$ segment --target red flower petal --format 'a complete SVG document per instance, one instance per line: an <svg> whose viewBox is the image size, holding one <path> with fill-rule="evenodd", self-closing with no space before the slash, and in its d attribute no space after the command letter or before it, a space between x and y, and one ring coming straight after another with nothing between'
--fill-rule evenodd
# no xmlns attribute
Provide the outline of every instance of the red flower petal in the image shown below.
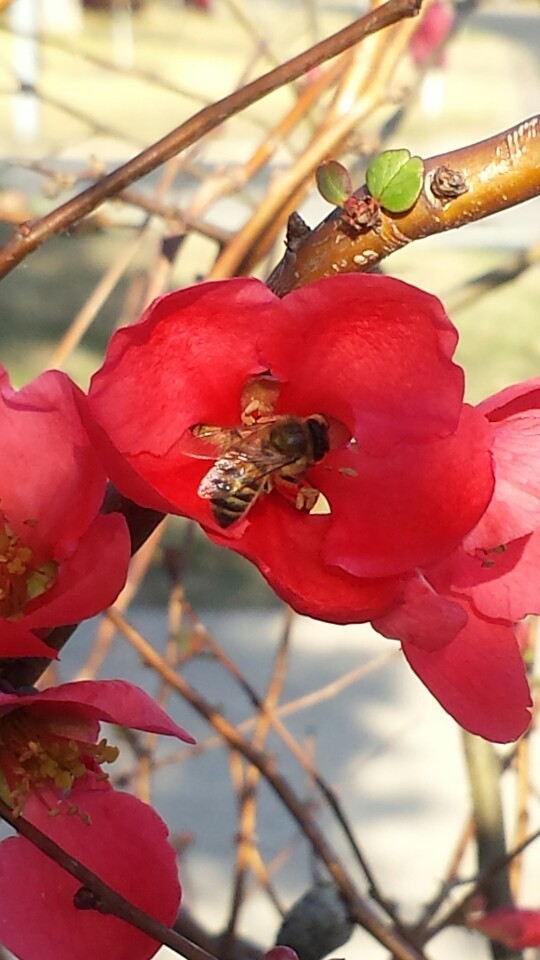
<svg viewBox="0 0 540 960"><path fill-rule="evenodd" d="M269 363L263 359L267 331L285 327L287 319L279 301L262 282L252 279L237 279L196 286L169 294L155 301L136 325L119 330L111 339L103 367L93 377L89 394L92 413L120 453L126 456L129 464L139 456L163 458L155 463L157 476L169 457L184 463L187 458L174 449L187 429L198 422L233 426L240 421L242 388L248 378L265 370ZM115 468L109 447L109 466L112 478L131 497L131 487L120 463ZM142 501L138 481L138 498L144 505L156 506L156 494L150 488ZM184 488L181 477L176 478L174 502L182 502Z"/></svg>
<svg viewBox="0 0 540 960"><path fill-rule="evenodd" d="M84 396L67 376L57 371L48 371L16 393L4 380L0 388L0 433L2 444L1 508L12 527L28 546L35 550L39 558L62 560L66 551L70 552L99 509L103 498L106 477L97 452L92 446L79 414L79 405L86 402ZM38 521L35 525L29 525L27 520Z"/></svg>
<svg viewBox="0 0 540 960"><path fill-rule="evenodd" d="M491 431L485 419L470 407L464 407L459 427L451 437L423 444L400 444L389 449L384 457L369 456L360 447L354 457L347 451L337 451L309 473L310 482L325 493L332 507L332 522L324 550L325 559L361 577L391 576L428 565L455 548L485 510L493 489L493 475L489 450ZM356 469L357 477L340 472L340 467Z"/></svg>
<svg viewBox="0 0 540 960"><path fill-rule="evenodd" d="M179 726L142 690L129 682L121 680L105 680L101 681L79 681L58 686L33 694L22 696L0 692L0 716L17 708L31 709L34 714L50 717L67 714L88 719L104 721L132 728L176 737L190 743L195 742L189 733Z"/></svg>
<svg viewBox="0 0 540 960"><path fill-rule="evenodd" d="M487 511L465 542L466 549L472 550L476 547L491 548L526 535L540 526L540 475L538 469L540 454L540 382L534 380L527 391L524 384L510 389L482 403L479 408L486 414L493 425L493 452L496 480L494 495Z"/></svg>
<svg viewBox="0 0 540 960"><path fill-rule="evenodd" d="M531 700L523 663L511 626L489 621L468 608L468 623L453 641L437 651L428 652L410 643L403 643L403 651L411 667L444 708L464 729L496 742L508 742L516 739L525 732L530 722Z"/></svg>
<svg viewBox="0 0 540 960"><path fill-rule="evenodd" d="M8 621L0 618L0 658L32 657L46 657L57 660L58 652L50 647L42 640L20 623Z"/></svg>
<svg viewBox="0 0 540 960"><path fill-rule="evenodd" d="M490 421L497 422L531 410L540 408L540 378L534 378L527 381L512 385L485 399L477 407Z"/></svg>
<svg viewBox="0 0 540 960"><path fill-rule="evenodd" d="M379 451L394 443L448 435L457 425L463 393L463 371L450 360L457 342L457 334L438 299L399 280L383 276L345 274L315 282L289 294L282 302L290 317L286 335L274 338L269 363L273 373L286 382L280 397L280 409L305 415L318 412L333 416L347 425L363 448Z"/></svg>
<svg viewBox="0 0 540 960"><path fill-rule="evenodd" d="M319 281L279 301L259 281L242 279L206 284L167 295L154 303L135 326L116 332L110 343L105 363L92 380L89 399L92 413L107 435L95 434L105 454L110 475L123 492L149 507L163 509L164 499L178 512L199 518L201 510L188 487L195 469L183 451L181 439L188 428L199 422L227 426L239 424L241 391L248 378L269 369L283 382L277 409L302 415L321 411L357 428L362 447L379 450L398 440L443 436L452 431L458 421L463 388L463 373L450 359L458 337L438 300L406 284L388 278L350 275Z"/></svg>
<svg viewBox="0 0 540 960"><path fill-rule="evenodd" d="M437 585L438 589L462 593L471 599L475 607L484 615L490 618L517 621L529 614L540 613L540 581L537 573L540 568L540 530L504 546L501 550L477 551L473 556L461 549L456 550L446 561L428 572L431 582Z"/></svg>
<svg viewBox="0 0 540 960"><path fill-rule="evenodd" d="M297 611L321 620L337 623L346 623L367 621L387 610L400 597L401 581L397 578L361 579L325 563L322 554L322 545L329 526L330 516L311 516L298 511L277 494L262 499L257 506L256 522L249 523L242 537L234 543L235 549L254 563L260 570L278 595ZM220 545L230 546L231 540L207 530L212 540Z"/></svg>
<svg viewBox="0 0 540 960"><path fill-rule="evenodd" d="M373 620L373 625L376 630L388 638L410 643L427 651L437 650L451 642L466 625L468 619L467 614L461 605L437 593L423 577L415 576L406 581L403 594L403 603L383 617Z"/></svg>
<svg viewBox="0 0 540 960"><path fill-rule="evenodd" d="M467 918L467 926L479 930L491 939L505 944L513 950L520 950L530 947L540 946L540 910L523 910L511 907L504 907L492 911L479 918L471 917Z"/></svg>
<svg viewBox="0 0 540 960"><path fill-rule="evenodd" d="M97 957L112 957L116 960L147 960L158 950L159 944L126 922L94 910L79 910L73 904L73 898L82 885L26 840L19 837L3 841L0 845L0 941L22 960L93 960ZM80 817L63 813L55 817L50 816L46 807L39 799L29 798L25 806L25 816L108 884L145 912L167 924L174 922L180 898L175 853L167 841L167 828L153 810L130 795L107 790L77 790L69 798L91 817L91 825L85 824Z"/></svg>
<svg viewBox="0 0 540 960"><path fill-rule="evenodd" d="M32 629L53 627L62 624L68 624L93 616L114 602L125 582L130 555L130 536L125 519L118 514L102 515L98 514L86 532L81 538L74 553L60 565L57 580L49 590L27 606L23 623Z"/></svg>

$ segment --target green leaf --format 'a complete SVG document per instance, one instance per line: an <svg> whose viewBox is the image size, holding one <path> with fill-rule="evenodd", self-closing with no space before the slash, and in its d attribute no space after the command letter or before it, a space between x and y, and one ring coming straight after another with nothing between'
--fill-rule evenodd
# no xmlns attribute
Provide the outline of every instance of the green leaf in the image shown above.
<svg viewBox="0 0 540 960"><path fill-rule="evenodd" d="M352 184L350 176L347 169L340 163L334 160L330 160L321 164L316 171L316 181L319 192L326 201L337 206L342 206L343 204L352 193Z"/></svg>
<svg viewBox="0 0 540 960"><path fill-rule="evenodd" d="M423 186L424 172L424 164L422 158L418 156L411 157L407 149L385 151L376 157L369 167L366 174L366 182L371 195L379 200L382 207L390 212L399 213L409 210L417 200Z"/></svg>

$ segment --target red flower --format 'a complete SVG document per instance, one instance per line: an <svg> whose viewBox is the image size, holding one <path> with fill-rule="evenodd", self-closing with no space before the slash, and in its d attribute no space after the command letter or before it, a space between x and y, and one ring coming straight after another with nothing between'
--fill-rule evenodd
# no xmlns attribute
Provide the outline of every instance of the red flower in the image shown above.
<svg viewBox="0 0 540 960"><path fill-rule="evenodd" d="M405 653L412 667L443 704L453 703L452 711L468 729L482 733L485 728L482 716L489 718L489 736L496 740L519 735L527 724L529 700L514 623L527 615L540 612L540 582L538 576L540 557L540 478L538 472L540 453L540 378L509 388L481 403L478 408L492 426L492 452L496 481L492 498L481 519L459 547L438 564L425 570L424 589L430 593L430 619L409 601L375 624L383 633L403 639ZM433 633L453 641L435 652L429 640ZM429 639L424 649L419 649L418 621L424 622ZM415 621L407 637L406 627L412 616Z"/></svg>
<svg viewBox="0 0 540 960"><path fill-rule="evenodd" d="M302 613L339 623L373 620L380 631L403 642L408 661L445 707L467 728L494 739L514 739L528 726L530 697L509 611L478 607L472 591L456 590L447 569L478 535L487 506L495 508L492 454L504 460L505 440L490 411L462 404L463 373L451 360L458 336L437 299L402 282L387 277L343 275L312 284L279 300L259 281L243 279L198 286L162 297L147 310L139 323L114 334L103 366L91 383L90 408L101 428L96 433L114 483L128 496L149 507L194 517L216 543L236 549L256 564L279 595ZM323 516L309 510L320 493L331 508ZM482 547L499 550L498 530Z"/></svg>
<svg viewBox="0 0 540 960"><path fill-rule="evenodd" d="M37 632L92 616L114 601L124 583L130 552L128 531L124 519L118 514L99 515L107 476L84 428L79 409L86 399L64 374L53 371L44 374L18 392L11 389L6 371L0 368L0 435L2 446L2 476L0 482L0 657L55 656L54 652L38 637Z"/></svg>
<svg viewBox="0 0 540 960"><path fill-rule="evenodd" d="M491 939L504 944L512 950L520 950L530 947L540 946L540 910L525 910L512 907L502 907L487 913L479 917L472 916L468 918L467 925L482 932Z"/></svg>
<svg viewBox="0 0 540 960"><path fill-rule="evenodd" d="M167 829L154 811L133 797L113 791L99 764L114 761L118 751L102 739L98 744L99 719L193 741L143 691L124 681L71 683L26 696L0 693L0 794L5 801L126 898L161 921L170 924L176 916L180 895L174 852L167 842ZM101 953L117 960L145 960L157 951L159 944L126 923L98 911L77 909L73 900L81 884L21 837L4 840L0 845L0 898L3 908L0 918L0 941L24 960L90 960Z"/></svg>

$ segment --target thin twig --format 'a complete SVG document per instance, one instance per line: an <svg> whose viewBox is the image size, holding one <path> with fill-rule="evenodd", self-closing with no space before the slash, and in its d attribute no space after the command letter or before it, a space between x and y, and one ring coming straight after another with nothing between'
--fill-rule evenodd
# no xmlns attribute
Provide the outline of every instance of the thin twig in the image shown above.
<svg viewBox="0 0 540 960"><path fill-rule="evenodd" d="M202 716L207 720L228 746L241 752L243 756L259 769L291 815L298 823L318 856L325 865L347 903L352 919L370 932L372 936L393 953L397 960L426 960L425 954L404 939L402 935L384 923L365 898L360 895L353 881L305 806L296 795L284 777L278 771L274 760L255 748L231 723L186 682L183 676L176 673L135 628L120 616L110 611L115 624L144 661L168 681L173 689Z"/></svg>
<svg viewBox="0 0 540 960"><path fill-rule="evenodd" d="M390 29L371 38L369 61L371 69L367 70L362 63L363 88L351 103L348 112L340 114L330 126L323 123L297 160L276 180L259 205L256 213L234 237L218 259L210 274L211 279L220 279L239 274L250 273L259 261L268 251L277 233L292 211L300 204L309 188L311 178L319 164L334 153L340 153L350 132L387 100L389 84L399 61L407 48L416 25L414 20L394 24Z"/></svg>
<svg viewBox="0 0 540 960"><path fill-rule="evenodd" d="M176 129L89 188L40 219L20 226L11 239L0 250L0 277L8 274L18 263L50 237L63 231L97 207L170 158L197 141L224 121L273 91L294 80L314 67L335 56L365 37L404 18L416 15L421 5L421 0L389 0L385 4L313 47L278 67L239 90L199 112Z"/></svg>
<svg viewBox="0 0 540 960"><path fill-rule="evenodd" d="M248 868L256 862L262 868L263 862L256 843L257 807L257 789L261 775L257 767L249 765L245 773L241 790L238 797L238 838L236 856L235 874L232 893L230 914L224 935L225 955L229 954L244 899ZM294 614L288 606L284 612L284 622L273 670L266 695L263 700L256 724L252 742L256 749L262 751L268 734L272 727L272 712L280 698L286 678L286 667L288 660L290 635Z"/></svg>

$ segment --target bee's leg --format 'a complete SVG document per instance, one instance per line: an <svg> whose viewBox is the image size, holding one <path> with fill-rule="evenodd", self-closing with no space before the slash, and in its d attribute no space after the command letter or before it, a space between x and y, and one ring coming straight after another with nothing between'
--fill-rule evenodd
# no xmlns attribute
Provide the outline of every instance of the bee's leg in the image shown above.
<svg viewBox="0 0 540 960"><path fill-rule="evenodd" d="M317 489L309 487L301 483L298 478L286 476L282 474L274 478L274 486L282 495L298 509L306 512L310 512L319 498L320 493Z"/></svg>
<svg viewBox="0 0 540 960"><path fill-rule="evenodd" d="M295 503L296 508L308 512L312 511L320 496L320 491L314 488L303 486L299 486Z"/></svg>

